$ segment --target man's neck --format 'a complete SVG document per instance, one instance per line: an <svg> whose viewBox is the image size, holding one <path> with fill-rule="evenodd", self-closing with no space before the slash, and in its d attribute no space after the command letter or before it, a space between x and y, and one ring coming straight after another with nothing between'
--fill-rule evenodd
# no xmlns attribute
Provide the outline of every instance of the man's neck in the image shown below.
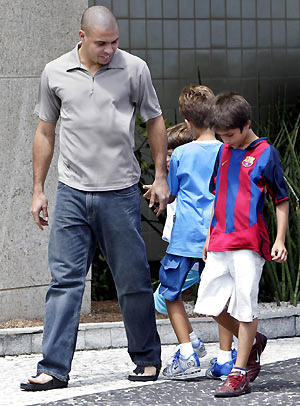
<svg viewBox="0 0 300 406"><path fill-rule="evenodd" d="M81 65L93 76L100 70L102 69L104 65L99 64L92 61L87 58L82 47L80 47L78 51L78 54Z"/></svg>

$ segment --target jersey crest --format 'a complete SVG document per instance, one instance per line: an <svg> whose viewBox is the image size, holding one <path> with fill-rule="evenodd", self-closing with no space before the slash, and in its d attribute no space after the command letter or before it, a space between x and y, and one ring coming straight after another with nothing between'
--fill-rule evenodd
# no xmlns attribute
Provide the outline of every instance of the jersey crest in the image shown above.
<svg viewBox="0 0 300 406"><path fill-rule="evenodd" d="M251 156L247 156L242 162L242 165L247 168L252 166L256 158Z"/></svg>

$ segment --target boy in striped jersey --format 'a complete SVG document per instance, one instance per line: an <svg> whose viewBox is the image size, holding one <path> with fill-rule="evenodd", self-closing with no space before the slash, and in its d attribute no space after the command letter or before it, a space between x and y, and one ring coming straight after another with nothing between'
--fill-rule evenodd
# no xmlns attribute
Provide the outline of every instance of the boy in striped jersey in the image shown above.
<svg viewBox="0 0 300 406"><path fill-rule="evenodd" d="M210 184L210 192L216 194L210 228L203 251L202 259L207 262L201 278L195 312L213 316L218 323L238 337L238 350L236 363L226 381L215 393L215 397L229 397L242 395L251 391L249 382L255 379L260 369L260 356L265 347L268 338L257 332L257 304L259 283L265 260L273 260L280 263L286 261L287 251L284 244L288 217L288 197L278 152L263 138L258 138L251 128L251 106L242 96L232 93L224 93L216 97L210 110L210 125L220 136L224 142L217 156ZM265 194L265 187L271 194L276 207L277 227L277 235L271 251L267 228L262 213Z"/></svg>

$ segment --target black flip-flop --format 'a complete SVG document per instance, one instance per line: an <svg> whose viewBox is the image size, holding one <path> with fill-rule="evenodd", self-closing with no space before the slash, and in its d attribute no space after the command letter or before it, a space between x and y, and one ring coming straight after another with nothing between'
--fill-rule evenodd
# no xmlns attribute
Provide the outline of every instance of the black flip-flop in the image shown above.
<svg viewBox="0 0 300 406"><path fill-rule="evenodd" d="M43 384L33 383L21 383L20 386L21 389L27 391L44 391L54 389L66 388L68 385L68 381L62 381L54 377L53 378L53 379L48 382Z"/></svg>
<svg viewBox="0 0 300 406"><path fill-rule="evenodd" d="M145 366L139 365L138 365L134 371L133 370L134 375L129 375L128 378L131 381L145 382L150 381L156 381L160 372L160 368L159 368L156 366L155 365L156 370L156 374L154 375L137 375L139 374L143 374L145 370Z"/></svg>

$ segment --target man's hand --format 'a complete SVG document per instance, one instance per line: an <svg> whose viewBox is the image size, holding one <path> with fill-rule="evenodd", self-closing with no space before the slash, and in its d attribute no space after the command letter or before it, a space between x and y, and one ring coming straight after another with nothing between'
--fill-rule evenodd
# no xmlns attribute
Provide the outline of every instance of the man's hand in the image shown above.
<svg viewBox="0 0 300 406"><path fill-rule="evenodd" d="M169 200L169 194L170 196L169 188L167 182L165 178L160 178L162 179L155 179L154 182L148 192L150 192L150 199L149 208L153 207L155 203L158 203L158 207L154 208L154 212L158 217L161 213L166 207Z"/></svg>
<svg viewBox="0 0 300 406"><path fill-rule="evenodd" d="M48 204L48 200L44 193L42 192L38 192L40 193L34 193L33 196L31 208L31 213L37 226L38 226L42 231L44 226L48 226L48 209L47 211ZM41 211L42 213L42 218L40 215Z"/></svg>
<svg viewBox="0 0 300 406"><path fill-rule="evenodd" d="M150 119L146 122L149 143L153 159L155 166L155 179L151 189L151 193L149 207L152 208L157 201L160 204L154 210L154 212L158 217L166 207L169 197L169 190L168 185L166 179L166 168L167 146L167 142L166 129L163 117L160 116Z"/></svg>
<svg viewBox="0 0 300 406"><path fill-rule="evenodd" d="M288 253L286 248L283 242L279 241L275 241L271 251L271 256L272 260L278 263L282 263L286 261Z"/></svg>

